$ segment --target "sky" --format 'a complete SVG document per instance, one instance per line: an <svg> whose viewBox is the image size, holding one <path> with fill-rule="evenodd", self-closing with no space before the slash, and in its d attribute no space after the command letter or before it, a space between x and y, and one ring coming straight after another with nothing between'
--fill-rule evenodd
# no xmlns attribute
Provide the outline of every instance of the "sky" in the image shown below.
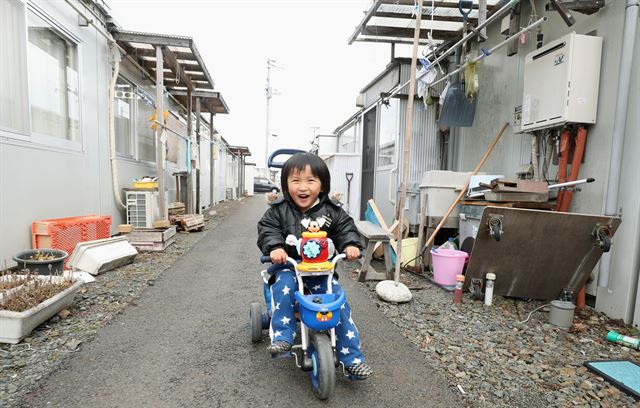
<svg viewBox="0 0 640 408"><path fill-rule="evenodd" d="M279 94L270 99L269 132L278 136L269 138L269 151L279 148L300 148L309 151L314 134L330 134L358 109L355 104L359 91L371 80L384 69L390 60L390 44L355 42L348 46L348 40L371 4L371 0L283 0L275 1L223 0L195 1L107 0L114 18L123 29L129 30L179 35L192 37L215 83L215 90L220 92L230 109L230 115L216 115L213 122L216 128L230 144L248 146L253 155L248 160L262 166L265 161L266 115L266 93L267 59L273 59L279 68L271 69L271 85Z"/></svg>

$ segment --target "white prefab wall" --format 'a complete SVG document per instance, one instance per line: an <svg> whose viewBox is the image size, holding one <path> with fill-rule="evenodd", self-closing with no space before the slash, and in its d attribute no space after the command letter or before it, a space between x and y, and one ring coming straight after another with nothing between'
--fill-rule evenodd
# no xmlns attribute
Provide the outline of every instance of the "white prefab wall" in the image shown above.
<svg viewBox="0 0 640 408"><path fill-rule="evenodd" d="M62 33L77 42L80 121L80 148L72 148L39 142L28 132L18 134L0 129L0 264L14 265L10 258L16 253L31 247L31 223L36 220L95 214L112 216L112 234L119 223L125 223L125 213L118 206L113 193L109 149L108 126L108 91L112 72L109 60L108 40L91 25L84 27L79 26L77 12L64 1L34 0L25 5L35 10ZM134 180L146 175L156 176L156 164L137 160L138 154L131 157L117 157L119 190L131 186ZM176 191L174 172L186 170L186 144L182 139L178 145L178 163L166 162L167 197L169 202L175 201ZM121 75L151 95L155 95L154 84L127 60L123 59L120 68ZM209 156L208 141L203 141L201 149L201 205L209 206ZM216 163L216 192L216 201L225 200L226 163L224 155L219 150L223 165ZM165 97L164 106L171 111L178 111L178 104ZM82 2L77 1L78 8L85 8ZM15 4L25 4L18 0ZM3 37L2 41L10 41Z"/></svg>
<svg viewBox="0 0 640 408"><path fill-rule="evenodd" d="M574 195L571 212L603 215L615 110L625 6L625 1L608 1L600 11L589 16L574 12L576 23L569 29L555 11L543 12L550 20L543 26L545 43L561 37L571 31L603 37L603 45L597 120L595 125L589 126L585 156L580 172L581 177L595 177L597 182L583 186L581 191ZM590 292L597 294L596 307L612 317L633 321L635 298L640 291L634 278L637 273L639 245L640 186L636 180L640 170L640 161L637 157L640 150L640 140L637 136L640 125L640 81L634 69L628 109L620 194L620 206L623 222L614 239L611 277L608 289L591 285ZM473 127L454 129L457 155L456 171L470 171L475 167L504 122L513 123L513 108L522 104L524 55L535 49L535 33L531 33L517 55L507 58L506 47L484 59L478 67L479 91L476 116ZM512 125L505 133L482 169L489 174L503 174L514 177L519 166L530 162L531 138L525 134L516 134ZM489 40L481 45L488 49L503 39L498 24L488 28ZM633 68L640 64L640 41L636 41ZM523 18L527 18L530 9L527 2L522 2ZM540 18L545 2L535 0ZM558 168L552 167L548 173L554 177ZM640 319L636 310L636 325Z"/></svg>
<svg viewBox="0 0 640 408"><path fill-rule="evenodd" d="M324 158L331 175L331 193L342 193L341 201L345 210L356 220L360 219L361 180L361 155L357 154L337 153ZM346 173L352 173L353 177L351 181L350 186L346 178Z"/></svg>

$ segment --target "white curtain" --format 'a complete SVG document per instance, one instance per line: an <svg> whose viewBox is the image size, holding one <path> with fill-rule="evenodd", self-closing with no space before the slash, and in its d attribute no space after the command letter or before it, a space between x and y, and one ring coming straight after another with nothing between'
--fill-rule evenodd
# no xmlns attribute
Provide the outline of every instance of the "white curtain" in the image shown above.
<svg viewBox="0 0 640 408"><path fill-rule="evenodd" d="M3 41L0 45L0 129L3 129L27 135L29 131L29 123L27 97L26 36L24 3L16 0L0 0L0 37Z"/></svg>
<svg viewBox="0 0 640 408"><path fill-rule="evenodd" d="M32 132L72 141L79 141L79 96L76 45L59 35L52 26L33 13L29 12L29 91L31 107Z"/></svg>

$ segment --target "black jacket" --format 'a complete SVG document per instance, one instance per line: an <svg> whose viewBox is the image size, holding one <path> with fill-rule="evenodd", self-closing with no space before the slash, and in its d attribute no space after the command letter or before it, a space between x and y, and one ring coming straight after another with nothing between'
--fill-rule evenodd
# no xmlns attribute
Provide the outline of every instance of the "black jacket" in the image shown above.
<svg viewBox="0 0 640 408"><path fill-rule="evenodd" d="M285 239L290 234L299 239L304 229L301 223L302 218L318 219L323 217L326 221L321 230L326 231L328 238L332 239L339 254L348 246L355 246L362 250L359 234L353 219L339 205L328 198L323 192L319 197L320 202L303 214L289 198L280 198L274 201L258 223L258 239L257 244L264 255L269 255L271 251L277 248L285 249L289 256L295 259L300 258L295 247L286 244Z"/></svg>

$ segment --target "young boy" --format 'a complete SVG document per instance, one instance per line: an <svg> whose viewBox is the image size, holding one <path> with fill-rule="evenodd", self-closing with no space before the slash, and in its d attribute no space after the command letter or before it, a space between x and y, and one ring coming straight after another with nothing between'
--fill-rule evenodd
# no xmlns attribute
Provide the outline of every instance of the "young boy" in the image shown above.
<svg viewBox="0 0 640 408"><path fill-rule="evenodd" d="M309 153L298 153L288 159L281 172L281 182L283 197L273 202L258 224L258 246L264 255L269 255L273 264L286 264L286 257L299 258L296 248L286 243L286 237L290 235L301 238L303 230L302 219L309 218L313 220L323 219L322 228L332 240L338 252L344 252L349 260L357 259L360 255L361 244L358 232L353 220L339 205L328 198L330 187L330 174L325 162L316 155ZM294 295L297 285L295 272L285 269L276 273L276 279L271 288L273 294L272 301L273 312L270 329L271 345L266 349L272 353L288 352L292 347L296 333L296 323L293 306L295 302ZM340 312L340 321L336 329L336 347L338 359L352 376L359 379L366 379L372 374L372 370L366 363L362 353L358 331L351 317L351 309L346 301ZM309 277L304 279L307 287L313 293L323 293L326 289L326 278L316 279ZM337 280L333 278L332 287L333 293L339 294L342 290Z"/></svg>

